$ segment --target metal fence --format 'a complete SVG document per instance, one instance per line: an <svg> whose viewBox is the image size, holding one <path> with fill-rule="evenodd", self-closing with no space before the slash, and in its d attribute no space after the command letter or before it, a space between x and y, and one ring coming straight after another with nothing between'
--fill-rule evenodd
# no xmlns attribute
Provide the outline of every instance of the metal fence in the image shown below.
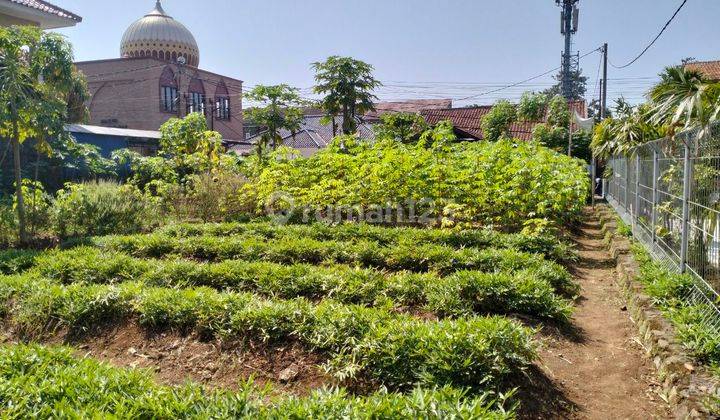
<svg viewBox="0 0 720 420"><path fill-rule="evenodd" d="M707 321L720 330L720 239L720 124L715 124L707 131L696 130L683 133L672 139L662 139L637 147L626 155L613 157L608 163L609 176L607 187L608 201L632 229L634 235L658 261L662 262L668 269L689 274L693 277L695 286L686 298L688 304L707 306Z"/></svg>

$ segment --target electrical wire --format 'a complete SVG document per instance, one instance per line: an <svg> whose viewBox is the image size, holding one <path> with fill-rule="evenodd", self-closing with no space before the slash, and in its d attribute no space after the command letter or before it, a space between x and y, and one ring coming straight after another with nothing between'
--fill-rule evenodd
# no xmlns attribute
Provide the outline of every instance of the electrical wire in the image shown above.
<svg viewBox="0 0 720 420"><path fill-rule="evenodd" d="M502 91L509 88L515 87L540 78L547 75L552 73L562 68L562 66L559 66L538 75L522 81L518 82L496 89L485 92L475 95L459 99L461 101L473 99ZM599 47L592 51L581 56L580 59L584 58L592 54L601 50L601 47Z"/></svg>
<svg viewBox="0 0 720 420"><path fill-rule="evenodd" d="M688 0L683 0L682 4L678 8L656 37L652 41L651 43L647 45L643 51L635 58L627 64L621 66L617 66L610 62L613 67L617 69L624 69L631 66L641 58L660 38L663 34L668 28L686 4L687 4Z"/></svg>

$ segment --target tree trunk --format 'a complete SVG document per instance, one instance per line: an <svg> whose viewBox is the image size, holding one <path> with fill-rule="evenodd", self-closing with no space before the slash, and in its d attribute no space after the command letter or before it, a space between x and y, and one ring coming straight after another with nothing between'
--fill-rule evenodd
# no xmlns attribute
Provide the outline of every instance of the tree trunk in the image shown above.
<svg viewBox="0 0 720 420"><path fill-rule="evenodd" d="M22 189L22 180L20 156L20 151L19 132L17 119L14 119L12 125L12 141L14 164L14 174L16 187L17 213L19 225L19 238L21 245L26 244L28 237L27 239L25 212L24 201Z"/></svg>

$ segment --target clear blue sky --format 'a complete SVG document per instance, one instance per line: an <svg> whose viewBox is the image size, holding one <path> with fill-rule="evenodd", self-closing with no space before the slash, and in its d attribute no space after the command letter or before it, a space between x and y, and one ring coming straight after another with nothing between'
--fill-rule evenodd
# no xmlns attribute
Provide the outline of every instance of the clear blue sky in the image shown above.
<svg viewBox="0 0 720 420"><path fill-rule="evenodd" d="M559 9L553 0L167 0L162 3L166 11L194 32L200 47L202 68L244 80L247 85L285 83L307 90L313 85L313 75L309 64L335 54L352 56L374 64L377 77L387 85L378 92L382 99L466 97L539 74L559 65L563 41L560 34ZM611 70L610 96L622 95L637 102L661 69L689 56L704 60L720 59L720 3L716 0L691 0L663 37L637 64L626 70ZM680 4L680 0L580 0L580 30L576 38L576 48L583 54L606 42L610 43L610 60L616 64L623 64L631 59L651 40ZM75 28L63 30L75 47L76 60L88 60L118 57L120 38L127 26L153 8L155 0L52 0L57 4L82 16L85 20ZM458 103L490 103L500 98L516 99L523 90L539 90L552 83L549 76L520 87ZM600 54L592 54L580 64L589 78L588 97L594 94Z"/></svg>

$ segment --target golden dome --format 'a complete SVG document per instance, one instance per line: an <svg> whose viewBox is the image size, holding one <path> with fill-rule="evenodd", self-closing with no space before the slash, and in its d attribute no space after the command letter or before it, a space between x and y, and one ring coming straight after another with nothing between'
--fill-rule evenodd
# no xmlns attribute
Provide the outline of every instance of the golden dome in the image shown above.
<svg viewBox="0 0 720 420"><path fill-rule="evenodd" d="M135 22L126 30L121 43L121 57L151 57L174 62L184 56L186 64L197 67L199 63L199 50L196 40L190 31L182 24L166 14L162 7L160 0L157 0L155 8L142 18Z"/></svg>

